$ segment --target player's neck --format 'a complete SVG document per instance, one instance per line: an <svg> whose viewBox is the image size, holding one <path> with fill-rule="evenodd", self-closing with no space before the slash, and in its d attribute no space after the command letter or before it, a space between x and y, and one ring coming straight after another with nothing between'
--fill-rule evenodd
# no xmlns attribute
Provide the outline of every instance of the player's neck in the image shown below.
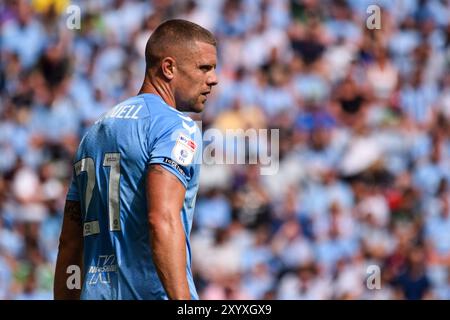
<svg viewBox="0 0 450 320"><path fill-rule="evenodd" d="M152 79L146 75L144 81L138 94L149 93L154 94L159 96L170 106L176 108L175 98L168 84L162 81L157 78Z"/></svg>

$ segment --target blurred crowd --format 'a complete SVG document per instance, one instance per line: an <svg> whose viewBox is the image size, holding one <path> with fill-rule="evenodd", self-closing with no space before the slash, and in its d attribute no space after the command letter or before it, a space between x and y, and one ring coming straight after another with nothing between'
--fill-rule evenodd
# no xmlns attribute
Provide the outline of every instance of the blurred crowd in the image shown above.
<svg viewBox="0 0 450 320"><path fill-rule="evenodd" d="M136 94L143 79L145 65L144 50L147 39L157 25L168 18L182 18L196 22L214 32L218 40L218 74L220 82L208 100L207 109L200 117L203 129L279 129L279 171L273 175L260 175L260 165L203 165L192 235L193 266L197 288L202 299L450 299L450 1L446 0L180 0L128 1L4 0L0 7L0 299L51 299L54 269L64 203L71 172L72 157L84 132L100 115L123 99ZM374 3L381 8L378 29L369 29L367 8ZM69 4L77 4L81 14L80 29L72 29L74 16L65 10Z"/></svg>

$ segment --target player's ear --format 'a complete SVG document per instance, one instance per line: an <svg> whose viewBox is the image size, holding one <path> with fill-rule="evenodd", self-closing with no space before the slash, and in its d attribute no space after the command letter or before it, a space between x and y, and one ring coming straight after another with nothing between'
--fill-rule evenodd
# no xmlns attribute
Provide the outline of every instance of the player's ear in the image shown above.
<svg viewBox="0 0 450 320"><path fill-rule="evenodd" d="M169 80L172 80L174 76L175 66L175 60L171 57L165 57L162 61L162 62L161 66L163 75Z"/></svg>

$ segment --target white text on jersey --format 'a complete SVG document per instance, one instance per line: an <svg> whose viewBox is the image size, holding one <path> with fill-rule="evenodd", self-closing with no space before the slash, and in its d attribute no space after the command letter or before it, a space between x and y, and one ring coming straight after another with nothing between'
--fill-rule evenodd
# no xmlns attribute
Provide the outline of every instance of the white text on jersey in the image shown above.
<svg viewBox="0 0 450 320"><path fill-rule="evenodd" d="M140 110L142 107L142 105L119 105L115 107L112 110L106 114L105 118L112 118L131 119L139 119L138 114Z"/></svg>

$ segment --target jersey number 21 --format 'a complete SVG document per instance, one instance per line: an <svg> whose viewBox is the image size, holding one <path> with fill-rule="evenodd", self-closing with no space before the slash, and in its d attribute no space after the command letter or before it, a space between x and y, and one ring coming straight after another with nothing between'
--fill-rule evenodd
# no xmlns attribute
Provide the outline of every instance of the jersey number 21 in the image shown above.
<svg viewBox="0 0 450 320"><path fill-rule="evenodd" d="M108 205L109 227L110 231L121 231L120 222L119 192L120 172L120 153L105 153L103 161L103 167L110 167L108 187ZM85 236L100 233L99 221L97 220L86 222L87 214L96 180L95 165L94 160L89 157L82 159L74 164L75 172L77 176L83 172L87 172L87 182L84 203L85 213L84 217L83 234Z"/></svg>

